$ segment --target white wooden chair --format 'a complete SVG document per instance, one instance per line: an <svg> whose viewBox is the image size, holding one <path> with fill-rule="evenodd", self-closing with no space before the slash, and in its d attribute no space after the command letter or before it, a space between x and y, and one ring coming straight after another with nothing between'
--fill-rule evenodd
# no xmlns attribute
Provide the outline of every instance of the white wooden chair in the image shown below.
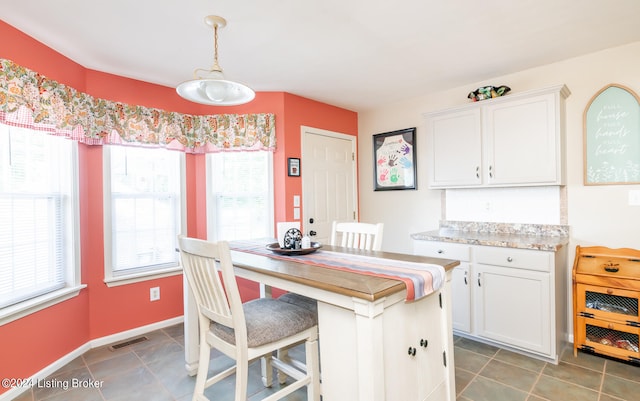
<svg viewBox="0 0 640 401"><path fill-rule="evenodd" d="M330 245L337 245L345 247L377 251L381 249L384 223L371 224L373 223L349 222L340 222L334 221L332 224L332 230L330 238Z"/></svg>
<svg viewBox="0 0 640 401"><path fill-rule="evenodd" d="M200 347L198 368L193 401L207 400L204 394L206 388L236 373L235 401L247 401L248 367L253 360L264 357L269 373L263 380L265 386L271 386L271 365L278 370L280 383L284 383L284 374L296 380L262 400L269 401L279 400L303 386L307 386L307 400L320 401L317 315L304 308L270 298L261 298L242 304L238 289L228 245L225 241L215 243L183 236L178 236L182 265L190 288L194 294L198 310ZM235 365L208 378L211 348L215 348L236 361ZM306 364L292 360L287 354L284 361L272 356L275 351L305 342Z"/></svg>

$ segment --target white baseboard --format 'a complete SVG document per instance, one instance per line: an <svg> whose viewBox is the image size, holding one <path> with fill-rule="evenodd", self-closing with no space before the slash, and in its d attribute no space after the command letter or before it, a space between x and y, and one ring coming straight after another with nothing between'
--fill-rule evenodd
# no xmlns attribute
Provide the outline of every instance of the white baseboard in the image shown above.
<svg viewBox="0 0 640 401"><path fill-rule="evenodd" d="M178 324L184 321L183 316L177 317L158 322L132 329L110 335L89 341L44 368L29 378L30 381L35 382L43 380L52 374L89 350L124 340ZM15 387L0 395L0 401L10 401L16 398L29 389L29 387Z"/></svg>
<svg viewBox="0 0 640 401"><path fill-rule="evenodd" d="M114 334L89 341L90 349L96 348L121 341L157 330L184 322L183 315L178 317L159 322L154 323Z"/></svg>

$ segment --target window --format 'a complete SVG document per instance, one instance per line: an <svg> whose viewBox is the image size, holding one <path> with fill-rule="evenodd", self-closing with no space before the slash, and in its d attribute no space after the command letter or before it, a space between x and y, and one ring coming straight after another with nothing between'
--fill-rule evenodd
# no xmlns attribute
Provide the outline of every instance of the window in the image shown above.
<svg viewBox="0 0 640 401"><path fill-rule="evenodd" d="M179 256L177 252L177 235L183 231L183 195L182 185L184 173L184 153L158 148L149 148L118 146L105 146L104 162L105 208L105 281L110 285L115 285L168 275L180 273Z"/></svg>
<svg viewBox="0 0 640 401"><path fill-rule="evenodd" d="M272 153L264 151L253 151L249 152L224 152L207 154L207 196L208 238L212 241L273 237L273 184Z"/></svg>
<svg viewBox="0 0 640 401"><path fill-rule="evenodd" d="M77 145L73 141L31 129L0 124L0 304L0 323L5 323L75 295L80 290L79 269L77 173L76 175Z"/></svg>

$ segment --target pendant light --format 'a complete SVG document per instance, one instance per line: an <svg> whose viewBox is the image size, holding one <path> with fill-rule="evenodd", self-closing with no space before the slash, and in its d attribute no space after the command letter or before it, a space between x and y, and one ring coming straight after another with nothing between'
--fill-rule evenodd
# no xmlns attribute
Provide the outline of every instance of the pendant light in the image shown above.
<svg viewBox="0 0 640 401"><path fill-rule="evenodd" d="M205 23L213 28L214 34L214 62L210 70L196 69L194 72L194 79L184 82L177 86L176 91L182 97L190 101L207 105L224 106L230 106L243 104L249 102L254 99L255 95L254 91L245 85L225 79L221 68L218 63L218 28L222 28L226 26L226 20L222 17L210 15L205 18Z"/></svg>

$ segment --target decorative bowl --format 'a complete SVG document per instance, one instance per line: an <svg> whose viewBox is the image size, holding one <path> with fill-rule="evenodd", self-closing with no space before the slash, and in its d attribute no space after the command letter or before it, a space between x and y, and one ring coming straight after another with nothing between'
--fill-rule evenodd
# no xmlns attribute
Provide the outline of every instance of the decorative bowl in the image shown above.
<svg viewBox="0 0 640 401"><path fill-rule="evenodd" d="M278 254L292 256L309 254L314 252L323 247L319 242L311 242L311 248L291 249L281 248L278 242L267 244L266 248L271 251Z"/></svg>

